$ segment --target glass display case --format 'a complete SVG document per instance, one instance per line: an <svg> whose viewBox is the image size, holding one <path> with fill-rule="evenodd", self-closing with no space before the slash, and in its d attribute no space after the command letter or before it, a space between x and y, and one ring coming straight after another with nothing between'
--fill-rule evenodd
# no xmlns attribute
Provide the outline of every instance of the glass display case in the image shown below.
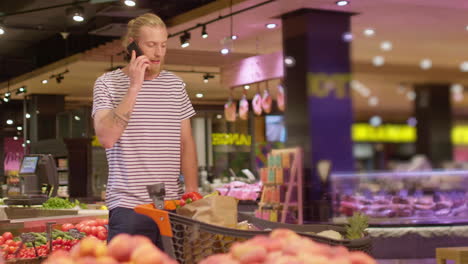
<svg viewBox="0 0 468 264"><path fill-rule="evenodd" d="M424 171L422 172L392 172L360 173L332 173L331 178L331 183L333 218L334 222L344 222L346 217L351 216L355 212L361 212L369 216L369 224L433 224L468 223L467 193L468 187L468 171Z"/></svg>

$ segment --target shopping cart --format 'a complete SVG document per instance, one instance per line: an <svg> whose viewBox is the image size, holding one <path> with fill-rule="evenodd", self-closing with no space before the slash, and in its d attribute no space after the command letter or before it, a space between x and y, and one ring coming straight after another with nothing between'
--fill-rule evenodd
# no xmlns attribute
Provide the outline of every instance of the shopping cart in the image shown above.
<svg viewBox="0 0 468 264"><path fill-rule="evenodd" d="M363 251L369 254L371 253L371 241L369 235L361 239L351 240L336 240L315 235L314 233L320 232L326 230L334 230L343 234L345 233L345 228L340 226L332 225L297 225L277 223L263 220L255 217L240 213L238 215L239 221L247 221L262 230L245 230L229 228L205 223L164 210L161 201L163 194L156 198L150 193L154 200L154 204L146 204L135 207L136 212L150 217L155 221L159 228L161 234L163 250L170 256L182 264L193 264L197 263L211 255L215 254L228 252L234 242L241 242L258 235L268 235L272 229L279 228L287 228L296 232L302 236L307 237L315 241L335 246L340 245L347 247L351 251Z"/></svg>

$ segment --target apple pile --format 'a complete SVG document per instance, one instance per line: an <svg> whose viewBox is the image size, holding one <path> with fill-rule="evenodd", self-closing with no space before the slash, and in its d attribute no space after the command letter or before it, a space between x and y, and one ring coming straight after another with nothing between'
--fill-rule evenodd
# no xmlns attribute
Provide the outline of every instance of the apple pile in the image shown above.
<svg viewBox="0 0 468 264"><path fill-rule="evenodd" d="M251 239L241 243L237 242L231 247L229 253L213 255L200 262L199 264L217 264L219 263L228 264L310 264L377 264L377 262L368 255L362 252L350 252L345 246L331 246L315 242L307 238L300 236L291 230L283 229L276 229L270 233L270 237L264 236L257 236Z"/></svg>
<svg viewBox="0 0 468 264"><path fill-rule="evenodd" d="M126 234L119 234L112 239L107 246L104 241L101 241L95 237L89 236L82 239L80 243L73 247L70 252L59 250L52 253L44 263L47 264L116 264L120 263L135 264L177 264L177 262L164 253L153 244L147 237L141 236L133 236Z"/></svg>

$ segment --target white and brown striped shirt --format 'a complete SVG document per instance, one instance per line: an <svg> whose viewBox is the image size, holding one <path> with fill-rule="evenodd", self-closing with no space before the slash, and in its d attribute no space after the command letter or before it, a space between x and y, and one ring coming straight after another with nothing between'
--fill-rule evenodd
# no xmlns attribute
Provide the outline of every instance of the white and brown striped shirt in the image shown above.
<svg viewBox="0 0 468 264"><path fill-rule="evenodd" d="M109 209L120 207L133 208L138 204L152 203L145 186L161 182L165 183L166 193L166 199L178 199L182 191L178 180L180 172L180 153L181 121L193 116L195 112L185 89L185 85L181 79L172 73L163 70L158 77L152 80L145 80L137 97L128 125L119 139L112 148L107 149L106 153L109 167L109 174L106 195L106 199ZM130 78L119 69L102 75L95 81L92 117L100 109L115 109L128 90L130 83Z"/></svg>

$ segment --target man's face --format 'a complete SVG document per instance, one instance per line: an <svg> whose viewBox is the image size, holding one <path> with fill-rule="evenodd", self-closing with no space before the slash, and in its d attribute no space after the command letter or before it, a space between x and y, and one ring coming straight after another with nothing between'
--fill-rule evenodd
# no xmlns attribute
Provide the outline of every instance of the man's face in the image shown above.
<svg viewBox="0 0 468 264"><path fill-rule="evenodd" d="M144 55L146 55L151 62L151 64L147 70L152 73L159 73L164 62L164 58L166 53L166 47L168 36L167 30L163 27L158 27L144 26L140 28L139 36L137 42L137 43Z"/></svg>

